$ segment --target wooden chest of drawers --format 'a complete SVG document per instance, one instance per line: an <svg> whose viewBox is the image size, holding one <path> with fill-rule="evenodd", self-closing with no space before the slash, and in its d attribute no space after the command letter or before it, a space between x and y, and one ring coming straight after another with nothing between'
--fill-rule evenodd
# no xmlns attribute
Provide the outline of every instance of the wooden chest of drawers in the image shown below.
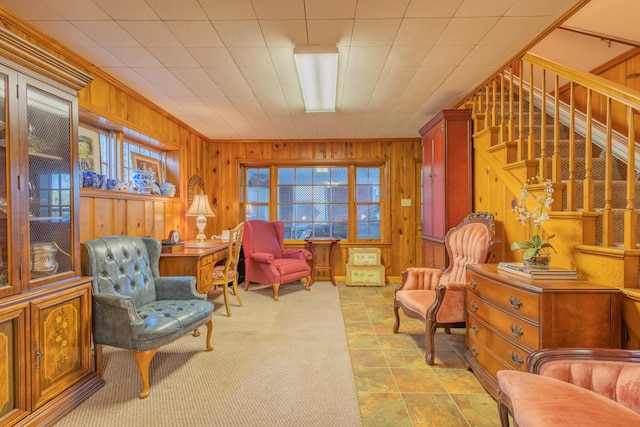
<svg viewBox="0 0 640 427"><path fill-rule="evenodd" d="M621 294L618 289L576 280L530 280L496 270L498 264L467 265L467 290L466 295L467 319L467 340L466 363L474 372L479 380L492 396L497 397L498 387L496 379L497 371L503 369L525 370L527 357L533 350L557 347L586 347L617 348L621 347Z"/></svg>

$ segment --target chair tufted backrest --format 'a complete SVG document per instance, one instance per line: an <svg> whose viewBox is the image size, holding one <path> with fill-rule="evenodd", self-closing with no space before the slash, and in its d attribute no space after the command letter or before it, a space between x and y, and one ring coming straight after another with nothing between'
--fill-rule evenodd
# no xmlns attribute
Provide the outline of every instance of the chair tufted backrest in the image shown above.
<svg viewBox="0 0 640 427"><path fill-rule="evenodd" d="M283 257L284 245L283 239L284 235L284 224L280 221L250 220L245 223L243 242L245 257L249 257L254 253L270 253L274 258L279 259Z"/></svg>
<svg viewBox="0 0 640 427"><path fill-rule="evenodd" d="M158 276L158 262L161 249L160 243L156 239L127 236L109 236L83 242L81 256L82 274L96 277L93 283L93 294L114 294L132 297L137 307L156 300L156 293L154 276Z"/></svg>
<svg viewBox="0 0 640 427"><path fill-rule="evenodd" d="M457 226L449 230L445 238L445 244L449 257L449 264L445 273L441 280L441 284L452 282L462 283L466 282L466 264L486 263L490 254L493 242L494 224L494 219L492 214L484 212L470 214Z"/></svg>

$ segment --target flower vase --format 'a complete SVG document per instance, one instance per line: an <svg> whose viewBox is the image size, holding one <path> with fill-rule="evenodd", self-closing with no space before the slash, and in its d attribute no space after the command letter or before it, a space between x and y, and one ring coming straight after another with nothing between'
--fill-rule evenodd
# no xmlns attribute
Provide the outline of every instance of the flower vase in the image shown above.
<svg viewBox="0 0 640 427"><path fill-rule="evenodd" d="M551 254L549 253L540 253L535 255L528 259L523 258L523 262L525 266L530 268L545 269L549 269L550 264Z"/></svg>

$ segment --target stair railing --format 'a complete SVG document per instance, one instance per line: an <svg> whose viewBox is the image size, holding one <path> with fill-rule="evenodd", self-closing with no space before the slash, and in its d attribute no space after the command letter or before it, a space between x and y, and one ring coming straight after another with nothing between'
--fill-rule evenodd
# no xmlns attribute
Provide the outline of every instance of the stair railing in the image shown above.
<svg viewBox="0 0 640 427"><path fill-rule="evenodd" d="M626 206L624 212L624 249L637 249L637 215L635 195L640 164L640 147L636 140L636 130L640 125L633 123L640 108L640 93L629 88L596 75L575 70L529 53L499 73L477 90L468 103L473 106L476 119L476 131L488 126L498 129L498 143L515 142L517 161L537 161L537 175L560 183L562 174L562 155L560 151L560 125L569 127L568 178L566 182L567 210L581 210L585 212L594 212L594 185L592 157L592 144L601 147L605 161L604 206L600 213L602 217L602 246L614 246L614 215L612 207L613 183L613 158L626 162ZM583 177L576 177L576 133L585 137L585 151L584 156L585 172ZM581 207L576 206L577 181L581 179L583 186L583 202ZM540 137L536 138L534 131L535 123L535 106L540 110ZM548 153L546 146L548 126L552 128L553 153ZM524 118L523 99L528 102L528 124ZM551 157L551 172L547 169ZM551 92L546 88L552 84Z"/></svg>

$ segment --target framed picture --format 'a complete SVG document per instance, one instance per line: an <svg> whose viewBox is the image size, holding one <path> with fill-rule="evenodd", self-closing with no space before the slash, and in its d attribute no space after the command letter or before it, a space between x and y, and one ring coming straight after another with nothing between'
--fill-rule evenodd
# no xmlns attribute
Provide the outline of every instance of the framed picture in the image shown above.
<svg viewBox="0 0 640 427"><path fill-rule="evenodd" d="M163 183L162 176L162 167L161 160L142 155L138 153L130 152L131 160L131 166L133 170L141 170L152 171L156 173L156 178L158 183L161 184Z"/></svg>
<svg viewBox="0 0 640 427"><path fill-rule="evenodd" d="M101 174L101 162L100 139L99 134L92 130L78 126L78 149L80 170L83 172L88 171L96 172L96 173Z"/></svg>

